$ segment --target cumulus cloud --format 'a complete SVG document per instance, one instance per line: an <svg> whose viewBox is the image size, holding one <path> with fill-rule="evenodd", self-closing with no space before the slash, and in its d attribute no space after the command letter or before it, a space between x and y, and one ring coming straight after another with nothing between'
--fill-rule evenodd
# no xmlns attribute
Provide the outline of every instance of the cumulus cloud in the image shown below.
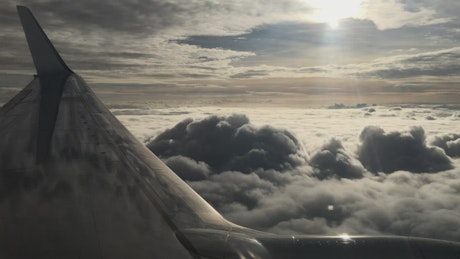
<svg viewBox="0 0 460 259"><path fill-rule="evenodd" d="M260 205L259 202L264 199L263 197L271 194L276 191L277 186L274 182L264 179L255 173L243 174L240 172L232 171L228 171L210 176L207 180L190 182L189 183L197 192L217 209L223 213L233 213L240 210L250 210Z"/></svg>
<svg viewBox="0 0 460 259"><path fill-rule="evenodd" d="M252 206L245 206L237 201L219 202L219 207L226 217L240 224L272 232L288 234L296 233L303 234L327 234L332 235L341 233L378 235L383 234L389 234L419 236L455 240L459 240L460 228L460 223L454 219L460 215L460 205L458 197L458 181L455 176L458 172L444 172L440 174L414 174L402 171L389 175L383 175L352 180L334 180L320 181L302 174L291 173L284 176L290 180L281 187L275 188L266 182L261 182L254 173L250 175L258 181L250 181L251 185L240 178L238 183L229 184L243 187L239 189L231 189L241 194L252 194ZM200 193L208 195L223 189L227 194L234 195L223 181L212 181L208 180L203 182L193 182L192 186ZM212 191L208 191L205 186L213 185ZM226 198L221 193L220 198Z"/></svg>
<svg viewBox="0 0 460 259"><path fill-rule="evenodd" d="M206 179L211 172L209 165L204 162L200 161L198 162L190 158L182 156L171 156L163 161L180 177L184 180L189 181L195 181L202 180Z"/></svg>
<svg viewBox="0 0 460 259"><path fill-rule="evenodd" d="M227 117L221 116L212 116L199 120L187 119L179 123L175 127L164 132L147 144L148 148L161 157L166 157L178 155L184 156L207 163L215 173L234 170L245 173L249 173L257 169L272 169L280 171L290 169L302 163L303 159L299 142L290 132L268 126L258 128L250 124L247 116L235 114Z"/></svg>
<svg viewBox="0 0 460 259"><path fill-rule="evenodd" d="M435 136L433 140L431 142L432 145L442 148L446 153L448 155L452 157L460 157L460 134L449 134L445 135Z"/></svg>
<svg viewBox="0 0 460 259"><path fill-rule="evenodd" d="M340 179L341 178L353 179L362 178L365 170L359 161L346 151L339 139L331 139L328 143L323 146L318 152L314 154L310 160L310 164L315 168L315 176L320 179L325 179L335 177Z"/></svg>
<svg viewBox="0 0 460 259"><path fill-rule="evenodd" d="M258 127L252 126L245 115L226 116L210 116L200 120L185 120L163 133L149 143L149 147L163 159L202 196L230 220L238 224L266 231L285 234L323 234L332 235L341 233L378 235L383 234L410 235L460 241L460 231L460 210L458 169L444 171L434 174L425 172L451 168L450 159L438 148L428 147L425 143L425 134L423 128L413 128L407 132L394 132L386 133L378 127L366 127L361 134L361 143L356 154L347 149L339 138L333 138L316 150L312 150L310 160L299 155L298 139L294 141L287 131L266 126ZM356 156L363 160L362 154L367 154L371 151L380 155L386 164L395 164L396 170L375 170L392 173L368 174ZM263 157L250 154L253 149L259 153L260 148L266 151ZM409 159L411 155L422 165L417 167ZM275 166L267 161L267 156L281 165ZM292 163L292 154L303 158ZM215 153L221 160L211 156L209 152ZM219 144L228 147L223 151ZM236 159L238 163L228 162ZM258 142L266 142L263 146Z"/></svg>
<svg viewBox="0 0 460 259"><path fill-rule="evenodd" d="M360 160L367 169L375 173L379 172L390 173L400 170L404 170L417 173L426 172L437 172L453 168L451 162L442 150L436 147L427 147L425 139L425 133L422 127L412 127L409 132L395 132L385 133L383 129L375 126L368 126L362 131L360 136L361 144L358 151Z"/></svg>
<svg viewBox="0 0 460 259"><path fill-rule="evenodd" d="M459 172L444 172L440 174L423 175L400 171L390 175L383 175L352 180L337 180L319 181L304 175L289 174L290 181L281 188L263 188L263 194L254 203L254 207L239 206L234 203L220 204L225 216L232 220L244 225L279 233L324 234L332 235L341 233L358 234L389 234L419 236L455 240L459 240L460 228L460 223L454 219L460 215L460 205L458 197L458 179L454 176ZM261 189L248 187L244 193L258 193ZM204 190L200 186L192 185L199 192ZM226 188L223 182L220 188ZM220 187L214 186L216 190Z"/></svg>

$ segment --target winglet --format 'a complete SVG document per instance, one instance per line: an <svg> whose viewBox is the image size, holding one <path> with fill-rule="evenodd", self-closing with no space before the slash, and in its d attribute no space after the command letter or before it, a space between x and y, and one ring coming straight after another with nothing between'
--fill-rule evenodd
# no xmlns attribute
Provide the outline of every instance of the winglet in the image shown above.
<svg viewBox="0 0 460 259"><path fill-rule="evenodd" d="M29 9L23 6L17 6L17 9L29 47L37 72L40 84L40 95L39 118L37 138L36 159L37 165L46 161L50 152L52 138L59 109L60 102L65 83L68 77L73 73L64 62Z"/></svg>
<svg viewBox="0 0 460 259"><path fill-rule="evenodd" d="M17 10L24 30L37 72L39 77L49 75L64 74L70 74L72 72L62 59L46 35L29 9L24 6L17 6Z"/></svg>

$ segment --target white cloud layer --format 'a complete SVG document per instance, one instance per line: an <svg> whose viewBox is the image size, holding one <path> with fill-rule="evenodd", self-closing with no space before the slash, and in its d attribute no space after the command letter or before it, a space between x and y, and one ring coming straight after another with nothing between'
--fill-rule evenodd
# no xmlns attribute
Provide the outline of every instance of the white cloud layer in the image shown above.
<svg viewBox="0 0 460 259"><path fill-rule="evenodd" d="M243 225L275 233L328 234L348 233L353 234L390 234L419 236L459 241L460 233L460 170L460 160L455 156L450 157L453 169L432 171L428 170L396 169L386 173L370 172L362 166L358 151L363 142L359 140L359 134L367 125L375 125L392 134L391 139L380 139L386 144L402 143L415 136L424 137L409 130L414 126L422 127L427 139L417 139L424 143L426 150L433 149L432 143L439 146L436 150L442 156L448 157L441 148L453 147L460 121L455 115L458 111L455 107L433 106L405 106L393 107L377 106L351 109L281 109L276 111L260 109L184 108L149 110L149 115L122 115L118 116L141 140L151 132L159 133L188 117L198 119L185 121L183 127L193 122L202 131L206 142L206 132L216 137L223 133L218 131L230 117L224 117L236 112L246 114L251 120L253 129L257 132L267 123L273 126L269 128L272 133L287 132L279 128L287 129L302 145L297 147L295 152L303 159L289 167L247 167L242 171L216 166L214 161L202 156L196 159L175 156L165 160L172 166L179 165L175 169L198 174L181 176L189 180L190 185L229 219ZM250 149L266 152L264 156L277 155L265 141L262 146L256 145L257 134L247 139ZM179 145L184 142L176 137L181 136L193 142L196 138L191 135L176 135L176 131L163 134ZM420 154L418 149L406 152L407 156ZM285 157L276 163L288 162L290 158ZM221 116L202 119L214 113ZM230 145L241 145L228 138ZM254 165L254 161L249 158L247 165ZM242 157L235 153L227 158ZM235 125L235 133L243 125ZM160 156L165 150L173 151L163 146ZM134 117L143 123L143 127L137 122ZM208 151L221 148L217 146ZM209 126L215 130L208 131ZM155 128L147 129L149 125Z"/></svg>

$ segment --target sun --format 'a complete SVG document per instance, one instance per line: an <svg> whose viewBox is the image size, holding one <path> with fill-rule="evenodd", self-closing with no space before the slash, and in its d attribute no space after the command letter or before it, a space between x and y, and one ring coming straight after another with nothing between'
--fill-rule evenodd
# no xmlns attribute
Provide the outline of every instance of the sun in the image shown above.
<svg viewBox="0 0 460 259"><path fill-rule="evenodd" d="M329 19L331 20L327 20L327 24L328 24L330 28L335 29L339 27L339 19L335 20L337 19Z"/></svg>
<svg viewBox="0 0 460 259"><path fill-rule="evenodd" d="M308 4L312 6L314 10L313 20L317 22L326 23L332 28L336 28L340 25L340 20L345 18L356 17L358 16L361 10L361 4L364 0L307 0Z"/></svg>

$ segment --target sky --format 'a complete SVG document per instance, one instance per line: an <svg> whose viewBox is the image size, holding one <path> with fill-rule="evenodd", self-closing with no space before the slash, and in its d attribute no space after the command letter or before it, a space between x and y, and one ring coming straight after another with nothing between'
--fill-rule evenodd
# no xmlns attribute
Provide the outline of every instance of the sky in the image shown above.
<svg viewBox="0 0 460 259"><path fill-rule="evenodd" d="M42 0L30 2L4 0L0 12L0 43L0 89L3 103L30 80L34 70L15 8L16 3L29 6L68 65L86 79L106 103L138 103L142 100L152 105L195 106L210 105L241 106L324 107L338 103L352 104L361 103L457 103L458 97L460 41L460 2L453 0L353 0L345 1L321 0L251 1L247 0L229 1L206 0L198 1L180 0L158 1L135 0L125 1L57 1Z"/></svg>

